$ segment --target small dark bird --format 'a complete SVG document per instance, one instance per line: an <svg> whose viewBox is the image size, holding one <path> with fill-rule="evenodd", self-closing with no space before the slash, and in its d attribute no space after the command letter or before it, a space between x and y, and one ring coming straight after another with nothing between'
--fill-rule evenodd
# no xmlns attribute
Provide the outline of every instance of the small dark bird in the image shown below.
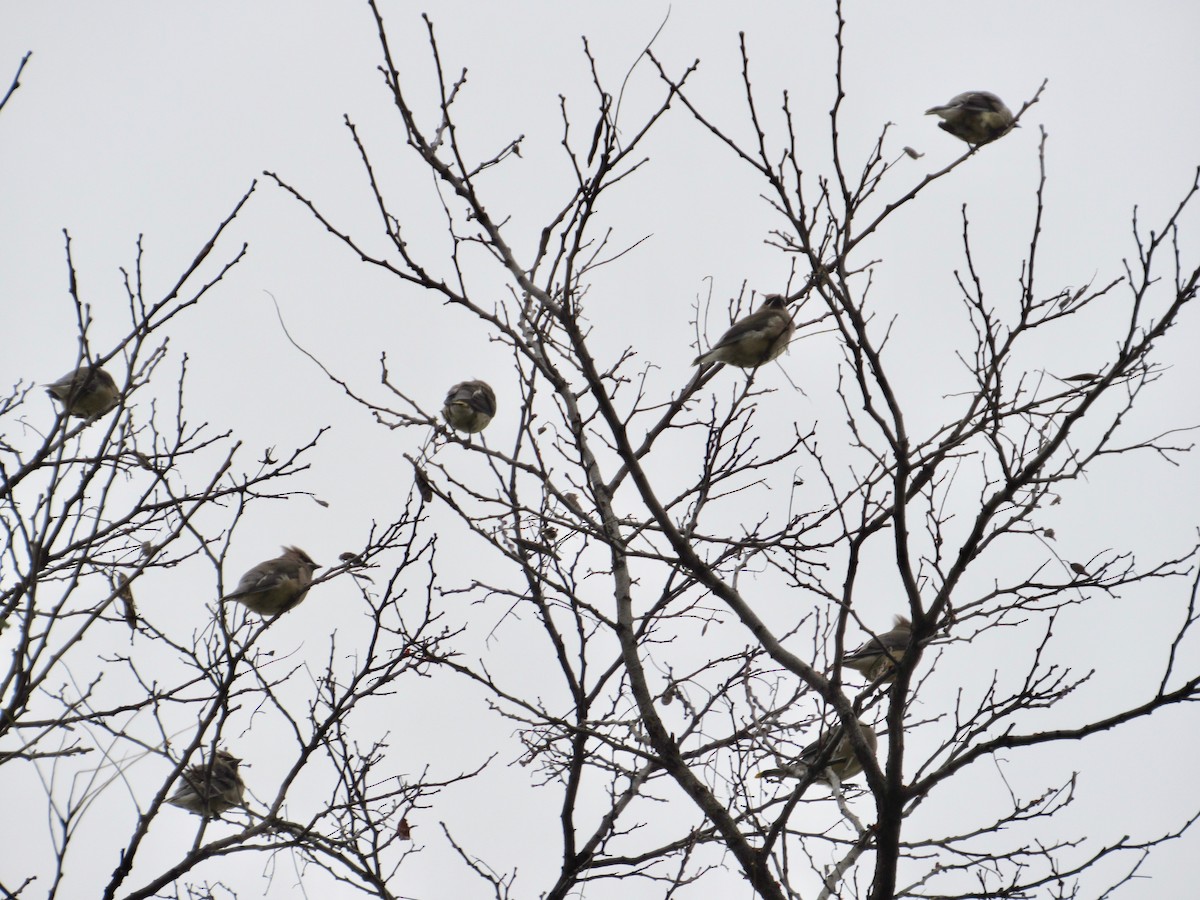
<svg viewBox="0 0 1200 900"><path fill-rule="evenodd" d="M886 673L890 673L883 683L890 684L895 678L895 666L904 656L910 642L912 627L909 619L902 616L896 616L892 630L873 637L859 648L843 656L843 664L858 671L872 681L876 680Z"/></svg>
<svg viewBox="0 0 1200 900"><path fill-rule="evenodd" d="M782 354L787 347L795 328L793 321L786 307L786 297L774 294L767 297L759 309L734 323L711 349L696 358L692 365L702 365L715 362L721 362L749 369L757 368Z"/></svg>
<svg viewBox="0 0 1200 900"><path fill-rule="evenodd" d="M222 601L235 600L262 616L274 616L292 609L303 600L311 584L313 573L320 567L302 550L296 547L285 546L281 556L258 564L243 575L234 591L222 597Z"/></svg>
<svg viewBox="0 0 1200 900"><path fill-rule="evenodd" d="M211 760L211 765L204 763L186 768L181 775L183 782L177 790L166 802L195 814L208 818L216 816L242 803L245 785L238 771L240 759L223 750L217 750Z"/></svg>
<svg viewBox="0 0 1200 900"><path fill-rule="evenodd" d="M972 91L959 94L946 104L928 109L925 115L937 115L944 120L938 123L941 129L970 144L978 146L998 139L1014 127L1013 114L997 95L984 91Z"/></svg>
<svg viewBox="0 0 1200 900"><path fill-rule="evenodd" d="M478 379L455 384L447 393L442 411L443 418L455 429L470 434L481 432L490 423L496 412L496 400L494 392L488 384Z"/></svg>
<svg viewBox="0 0 1200 900"><path fill-rule="evenodd" d="M102 368L90 365L81 367L46 386L47 394L61 403L69 416L88 419L102 415L115 408L119 400L120 392L113 378Z"/></svg>
<svg viewBox="0 0 1200 900"><path fill-rule="evenodd" d="M806 778L813 766L817 764L831 742L837 741L834 749L825 765L813 780L830 785L829 773L834 774L840 783L861 772L863 768L861 761L855 754L849 737L842 728L838 727L807 746L802 750L797 762L787 765L758 772L757 778L781 778L785 777ZM873 730L863 722L859 721L863 737L873 755L877 749L877 739Z"/></svg>

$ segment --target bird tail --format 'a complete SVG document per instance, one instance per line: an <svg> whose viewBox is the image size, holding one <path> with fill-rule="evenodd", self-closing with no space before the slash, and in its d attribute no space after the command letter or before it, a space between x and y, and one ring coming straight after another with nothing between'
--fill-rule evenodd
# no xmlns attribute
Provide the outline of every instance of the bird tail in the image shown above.
<svg viewBox="0 0 1200 900"><path fill-rule="evenodd" d="M761 779L773 779L777 780L789 777L803 778L807 775L808 766L799 763L794 765L767 769L761 771L757 773L756 778Z"/></svg>

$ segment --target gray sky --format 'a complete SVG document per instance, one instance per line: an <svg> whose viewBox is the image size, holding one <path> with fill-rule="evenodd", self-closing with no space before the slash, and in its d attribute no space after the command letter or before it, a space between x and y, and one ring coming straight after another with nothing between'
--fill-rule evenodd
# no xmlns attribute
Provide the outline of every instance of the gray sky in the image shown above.
<svg viewBox="0 0 1200 900"><path fill-rule="evenodd" d="M394 197L404 195L408 239L432 251L445 242L428 176L408 152L380 75L377 35L365 2L0 4L0 86L6 87L23 53L34 51L19 89L0 115L0 298L6 312L0 379L50 381L68 369L76 351L61 230L68 229L99 347L122 332L127 316L119 266L133 267L136 236L144 235L147 293L163 294L256 177L260 188L224 242L224 257L246 240L251 254L216 293L172 330L172 370L189 354L188 416L238 432L248 467L266 446L292 447L332 423L306 487L330 503L261 507L227 578L294 542L327 564L405 499L416 433L378 428L285 341L266 291L276 296L295 339L376 400L382 351L412 395L435 409L450 382L484 376L496 387L502 413L488 434L500 440L518 400L506 353L478 336L444 341L463 321L363 264L261 173L275 171L372 248L387 249L343 114L355 121ZM899 383L909 397L928 396L929 426L960 378L948 341L965 334L953 269L962 267L961 206L968 203L978 261L993 297L1013 296L1033 224L1039 125L1049 133L1047 206L1038 275L1044 293L1121 276L1134 205L1147 228L1163 220L1188 188L1200 156L1200 122L1194 114L1200 12L1192 1L1135 4L1093 1L976 3L849 3L843 141L858 166L888 121L888 160L911 145L925 156L900 162L881 194L886 201L964 150L922 111L966 89L994 90L1015 109L1048 78L1048 89L1017 130L935 186L880 233L870 255L884 259L871 294L877 316L896 317L894 353L911 355ZM693 303L713 297L705 334L720 335L726 302L744 283L759 293L783 289L789 262L762 242L774 222L750 173L678 108L645 147L651 164L600 210L619 247L650 236L635 252L598 272L588 298L596 346L614 357L627 343L659 365L651 385L665 397L685 383L694 351ZM596 103L579 37L586 34L606 87L616 89L669 10L654 2L538 3L441 2L428 6L447 68L471 73L458 109L460 136L482 154L524 134L523 155L485 179L491 209L511 218L518 254L530 250L547 215L569 191L558 96L566 95L574 127L588 130ZM676 73L699 57L689 94L736 136L747 138L737 32L746 32L760 108L779 134L779 92L788 90L816 170L826 169L834 20L826 2L675 3L653 50ZM1004 775L1027 792L1079 768L1082 799L1069 822L1128 821L1116 833L1156 831L1176 822L1200 792L1191 749L1172 740L1197 733L1196 715L1180 708L1108 737L1016 758ZM1183 554L1196 537L1197 461L1176 468L1149 457L1099 465L1059 509L1057 552L1076 560L1107 550ZM446 818L498 868L519 867L524 895L536 895L557 855L554 791L528 789L530 772L496 766L488 788L512 803L483 806L462 790L416 824L425 851L404 865L406 895L446 898L445 851L436 822ZM431 724L444 709L473 708L461 686L439 677L386 713L403 768L416 775L430 761L470 768L493 741L505 763L516 753L508 723L463 715L460 735ZM1177 623L1181 583L1169 585L1172 616L1159 618L1153 593L1087 607L1062 653L1080 667L1100 666L1080 718L1129 690L1105 649L1138 629L1134 660L1159 671L1163 637ZM1143 435L1198 421L1195 309L1160 347L1170 366L1130 425ZM1095 369L1111 350L1119 317L1099 309L1027 362L1062 375ZM429 116L435 108L422 6L393 2L383 6L401 73ZM288 647L340 624L335 582L274 629ZM801 388L831 378L840 356L820 336L795 343L781 365ZM1124 896L1174 896L1200 844L1192 833L1149 862L1154 891ZM160 614L191 628L205 617L212 585L163 581ZM0 823L5 848L43 848L42 819L6 802ZM633 123L660 98L658 78L644 62L627 80L622 119ZM832 415L823 390L795 394L776 371L783 392L769 401L807 421ZM153 835L165 856L190 841L194 820L169 833L165 816ZM248 784L266 775L267 736L247 738ZM479 549L446 519L445 559ZM895 608L886 597L893 576L879 570L877 619L885 624ZM935 797L921 815L955 817L958 798ZM1194 260L1200 228L1193 210L1182 239ZM242 878L261 878L261 861L240 860ZM1152 764L1139 758L1142 739L1157 745ZM97 853L97 872L110 872L113 858ZM37 785L22 785L27 802L37 804ZM270 896L289 896L285 875Z"/></svg>

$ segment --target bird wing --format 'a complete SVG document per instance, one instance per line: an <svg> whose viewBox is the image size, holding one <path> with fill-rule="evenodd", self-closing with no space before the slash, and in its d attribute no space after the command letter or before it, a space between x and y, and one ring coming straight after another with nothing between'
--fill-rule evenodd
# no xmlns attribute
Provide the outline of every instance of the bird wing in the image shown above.
<svg viewBox="0 0 1200 900"><path fill-rule="evenodd" d="M496 411L495 396L486 385L476 382L465 382L454 386L449 392L445 400L446 405L461 403L465 404L475 411L483 413L489 416L494 416Z"/></svg>
<svg viewBox="0 0 1200 900"><path fill-rule="evenodd" d="M872 638L860 647L844 657L844 661L854 661L882 655L886 653L899 657L907 647L911 635L908 631L893 630Z"/></svg>
<svg viewBox="0 0 1200 900"><path fill-rule="evenodd" d="M496 411L495 399L491 392L480 387L476 387L471 391L466 401L475 411L483 413L489 416L494 416Z"/></svg>
<svg viewBox="0 0 1200 900"><path fill-rule="evenodd" d="M879 639L880 638L871 638L865 643L850 653L845 654L842 661L847 662L858 661L872 658L878 656L883 652L884 648Z"/></svg>
<svg viewBox="0 0 1200 900"><path fill-rule="evenodd" d="M725 333L712 350L732 345L748 338L770 339L779 333L782 321L778 316L776 310L759 310L734 323Z"/></svg>
<svg viewBox="0 0 1200 900"><path fill-rule="evenodd" d="M971 92L962 96L962 107L973 111L986 112L997 112L1004 108L1004 104L997 95L987 92Z"/></svg>
<svg viewBox="0 0 1200 900"><path fill-rule="evenodd" d="M71 373L55 381L45 385L47 392L60 399L66 397L71 391L74 384L75 377L75 373Z"/></svg>
<svg viewBox="0 0 1200 900"><path fill-rule="evenodd" d="M273 565L275 560L260 563L243 575L234 591L225 597L229 599L270 590L279 586L288 579L288 573L281 570Z"/></svg>
<svg viewBox="0 0 1200 900"><path fill-rule="evenodd" d="M821 756L829 747L830 739L840 739L840 731L825 735L804 747L799 756L799 760L808 767L814 766L819 760ZM833 748L831 756L826 763L826 767L835 765L844 760L843 747L840 745Z"/></svg>

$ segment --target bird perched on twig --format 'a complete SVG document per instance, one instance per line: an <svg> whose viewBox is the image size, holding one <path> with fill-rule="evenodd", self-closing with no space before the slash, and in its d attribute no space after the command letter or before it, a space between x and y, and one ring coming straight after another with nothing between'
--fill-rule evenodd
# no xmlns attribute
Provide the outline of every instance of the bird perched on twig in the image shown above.
<svg viewBox="0 0 1200 900"><path fill-rule="evenodd" d="M804 748L796 762L759 772L757 778L774 778L793 777L803 779L825 754L828 747L833 746L833 750L819 773L813 780L830 785L829 773L833 774L841 782L861 772L863 767L844 728L839 726ZM865 741L873 755L877 749L877 739L873 730L860 720L859 724Z"/></svg>
<svg viewBox="0 0 1200 900"><path fill-rule="evenodd" d="M843 664L858 671L872 681L888 673L883 683L890 684L895 678L895 666L904 656L910 643L912 628L910 621L907 617L896 615L892 630L873 637L857 649L843 656Z"/></svg>
<svg viewBox="0 0 1200 900"><path fill-rule="evenodd" d="M496 412L496 398L491 386L480 380L471 380L454 385L447 393L442 411L443 418L455 429L470 434L481 432L490 423Z"/></svg>
<svg viewBox="0 0 1200 900"><path fill-rule="evenodd" d="M181 775L182 783L177 791L165 802L206 818L218 815L242 803L245 785L238 771L240 759L223 750L217 750L210 761L186 768Z"/></svg>
<svg viewBox="0 0 1200 900"><path fill-rule="evenodd" d="M295 607L303 600L311 584L313 573L320 567L303 550L293 546L284 546L282 556L257 564L242 576L235 590L221 598L222 602L234 599L264 617L278 615Z"/></svg>
<svg viewBox="0 0 1200 900"><path fill-rule="evenodd" d="M970 91L958 95L946 104L928 109L925 115L936 115L944 120L938 123L939 127L950 134L970 144L978 146L998 139L1014 127L1014 115L996 94L984 91Z"/></svg>
<svg viewBox="0 0 1200 900"><path fill-rule="evenodd" d="M750 369L757 368L782 354L787 347L795 328L794 324L786 306L787 298L777 293L767 297L759 309L734 323L710 350L700 355L694 360L693 365L702 365L715 362L722 362Z"/></svg>
<svg viewBox="0 0 1200 900"><path fill-rule="evenodd" d="M112 376L99 366L85 365L67 374L53 383L45 386L48 395L62 404L67 415L80 418L94 418L110 411L118 404L120 392Z"/></svg>

